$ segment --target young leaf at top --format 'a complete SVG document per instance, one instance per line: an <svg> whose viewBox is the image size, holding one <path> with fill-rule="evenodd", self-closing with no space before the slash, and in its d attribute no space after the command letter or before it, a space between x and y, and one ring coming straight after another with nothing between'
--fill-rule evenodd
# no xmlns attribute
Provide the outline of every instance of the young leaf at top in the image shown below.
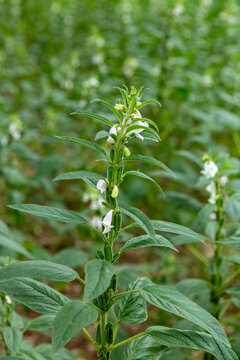
<svg viewBox="0 0 240 360"><path fill-rule="evenodd" d="M98 313L96 309L90 304L77 300L73 300L62 307L55 318L53 324L53 350L55 351L62 347L74 337L81 332L82 328L84 328L96 321L98 317Z"/></svg>
<svg viewBox="0 0 240 360"><path fill-rule="evenodd" d="M154 239L155 237L155 232L152 224L148 217L140 210L136 208L125 205L120 207L123 213L130 217L137 222L137 223L148 235Z"/></svg>
<svg viewBox="0 0 240 360"><path fill-rule="evenodd" d="M120 250L120 252L123 252L129 250L146 247L152 247L150 246L157 247L166 247L174 250L177 251L177 250L170 241L165 238L161 235L155 235L155 238L148 237L150 236L148 235L144 235L136 237L135 237L128 240L126 242Z"/></svg>
<svg viewBox="0 0 240 360"><path fill-rule="evenodd" d="M78 138L67 137L63 136L56 136L56 138L63 140L69 141L75 143L89 147L101 154L105 156L106 158L106 152L103 147L102 147L94 142Z"/></svg>
<svg viewBox="0 0 240 360"><path fill-rule="evenodd" d="M170 348L173 347L187 348L205 351L215 356L219 360L238 360L237 356L231 348L225 343L217 340L212 336L206 333L189 330L180 330L172 328L168 328L163 326L153 326L144 331L146 335L151 337L158 341L159 345L166 346Z"/></svg>
<svg viewBox="0 0 240 360"><path fill-rule="evenodd" d="M97 114L90 113L86 112L76 111L70 114L73 115L81 115L92 119L102 123L111 127L115 124L114 123L108 119L104 117Z"/></svg>
<svg viewBox="0 0 240 360"><path fill-rule="evenodd" d="M211 334L217 341L221 341L229 346L229 342L227 337L221 326L217 320L209 313L198 305L192 301L187 297L168 285L154 285L141 289L141 293L145 300L159 308L184 318L196 324Z"/></svg>
<svg viewBox="0 0 240 360"><path fill-rule="evenodd" d="M33 310L40 313L47 314L53 314L59 311L61 307L69 301L68 298L63 295L50 287L38 281L32 279L24 278L15 279L0 281L0 290L8 295L12 298L28 307Z"/></svg>
<svg viewBox="0 0 240 360"><path fill-rule="evenodd" d="M32 215L55 220L62 222L68 223L81 224L87 223L87 221L83 216L76 212L59 208L57 208L49 206L30 204L20 204L18 205L8 205L8 207L12 208L12 209L27 213Z"/></svg>
<svg viewBox="0 0 240 360"><path fill-rule="evenodd" d="M31 261L22 261L13 263L5 266L0 269L0 281L4 280L20 278L24 277L29 278L34 278L39 279L43 278L52 281L59 281L68 282L73 280L78 277L78 273L72 269L64 265L57 264L52 262L40 260L35 260Z"/></svg>
<svg viewBox="0 0 240 360"><path fill-rule="evenodd" d="M164 193L162 189L156 181L149 176L139 171L128 171L124 174L127 175L133 175L141 178L146 179L150 181L156 186L163 196L164 198Z"/></svg>
<svg viewBox="0 0 240 360"><path fill-rule="evenodd" d="M113 275L113 265L106 261L104 261L99 259L95 259L88 262L85 267L85 271L86 275L85 279L86 285L84 289L84 300L88 301L93 299L97 297L103 293L109 286Z"/></svg>

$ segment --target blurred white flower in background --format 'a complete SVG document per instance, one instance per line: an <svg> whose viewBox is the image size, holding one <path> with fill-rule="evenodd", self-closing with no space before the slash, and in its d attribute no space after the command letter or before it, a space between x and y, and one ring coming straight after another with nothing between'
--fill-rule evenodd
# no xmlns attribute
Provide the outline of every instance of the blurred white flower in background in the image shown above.
<svg viewBox="0 0 240 360"><path fill-rule="evenodd" d="M209 219L214 221L214 219L215 221L217 217L215 212L212 212L209 217Z"/></svg>
<svg viewBox="0 0 240 360"><path fill-rule="evenodd" d="M12 302L11 298L7 295L6 294L5 299L7 304L12 304Z"/></svg>
<svg viewBox="0 0 240 360"><path fill-rule="evenodd" d="M7 146L9 141L9 138L7 136L3 136L1 139L1 145L3 146Z"/></svg>
<svg viewBox="0 0 240 360"><path fill-rule="evenodd" d="M91 225L99 230L103 229L102 228L102 221L100 217L98 216L94 216L91 220Z"/></svg>
<svg viewBox="0 0 240 360"><path fill-rule="evenodd" d="M211 181L213 182L209 182L211 183L207 185L206 189L210 194L211 195L209 199L208 200L209 203L214 204L216 203L216 187L215 182Z"/></svg>
<svg viewBox="0 0 240 360"><path fill-rule="evenodd" d="M220 179L220 184L221 186L225 186L228 181L228 177L225 175L223 175Z"/></svg>
<svg viewBox="0 0 240 360"><path fill-rule="evenodd" d="M218 171L219 170L217 165L212 161L208 161L204 163L204 169L200 172L208 179L214 178L215 174L216 175Z"/></svg>
<svg viewBox="0 0 240 360"><path fill-rule="evenodd" d="M12 137L16 140L19 140L21 137L21 130L17 123L13 122L9 125L9 132Z"/></svg>
<svg viewBox="0 0 240 360"><path fill-rule="evenodd" d="M182 4L178 4L174 7L173 11L173 15L178 16L182 14L184 10L184 5Z"/></svg>

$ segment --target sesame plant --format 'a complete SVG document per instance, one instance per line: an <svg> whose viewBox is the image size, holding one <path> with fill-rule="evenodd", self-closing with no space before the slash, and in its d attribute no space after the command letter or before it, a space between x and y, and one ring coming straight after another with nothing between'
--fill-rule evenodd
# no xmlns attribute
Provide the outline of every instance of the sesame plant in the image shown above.
<svg viewBox="0 0 240 360"><path fill-rule="evenodd" d="M126 177L135 176L152 182L163 196L163 191L157 182L148 175L138 170L128 170L128 166L134 162L143 162L158 167L171 174L169 168L157 159L141 154L130 154L131 139L136 138L141 141L149 140L160 141L158 128L155 122L141 116L141 109L155 100L142 101L143 89L120 88L122 100L114 106L98 98L98 102L107 106L115 116L115 122L103 116L92 113L78 112L80 116L95 120L108 127L108 131L102 130L97 134L95 142L78 138L59 136L57 138L92 148L98 155L98 161L102 161L106 166L106 174L80 170L69 172L57 176L56 181L81 179L99 191L104 197L102 204L104 212L100 227L78 212L49 206L29 204L11 205L12 209L49 219L89 227L101 241L101 246L96 253L96 257L86 263L84 279L72 268L49 261L35 260L14 262L0 269L0 291L12 299L45 316L51 316L52 322L47 322L52 331L52 354L57 357L57 353L74 337L82 331L95 348L98 358L102 360L114 359L114 352L121 347L125 349L125 359L158 359L171 348L193 349L209 353L220 360L238 360L237 356L231 348L229 341L217 318L172 286L156 284L146 277L141 277L130 283L124 292L118 286L117 261L125 251L147 247L156 247L176 250L165 234L175 234L191 238L198 242L203 242L203 237L186 227L160 220L152 220L141 210L124 203L119 190ZM147 303L161 310L194 323L197 330L167 327L160 323L154 326L145 326L133 336L118 341L118 332L123 324L140 324L146 321L148 317ZM79 281L83 288L83 299L72 300L39 279L64 282ZM9 349L5 351L6 356L17 356L25 359L20 347L14 354ZM105 146L99 145L98 141L105 141Z"/></svg>

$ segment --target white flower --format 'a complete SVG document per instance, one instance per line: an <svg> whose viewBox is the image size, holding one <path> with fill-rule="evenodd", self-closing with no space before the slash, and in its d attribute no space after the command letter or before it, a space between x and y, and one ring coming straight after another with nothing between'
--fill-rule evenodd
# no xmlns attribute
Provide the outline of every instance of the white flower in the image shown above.
<svg viewBox="0 0 240 360"><path fill-rule="evenodd" d="M112 134L117 136L117 129L115 125L114 126L110 128L109 133L109 135L110 135ZM108 137L107 142L107 143L112 144L114 143L114 139L110 136Z"/></svg>
<svg viewBox="0 0 240 360"><path fill-rule="evenodd" d="M173 10L173 14L176 16L181 15L184 10L184 6L181 4L177 4Z"/></svg>
<svg viewBox="0 0 240 360"><path fill-rule="evenodd" d="M107 183L106 181L101 179L101 180L98 181L97 185L97 189L102 193L104 193L105 192L107 187Z"/></svg>
<svg viewBox="0 0 240 360"><path fill-rule="evenodd" d="M228 177L225 175L223 175L220 179L220 185L224 186L224 184L225 186L228 181Z"/></svg>
<svg viewBox="0 0 240 360"><path fill-rule="evenodd" d="M133 133L134 133L136 137L143 141L144 139L145 138L141 135L139 134L145 129L136 129L134 130L133 130L128 133L129 135ZM149 124L147 122L143 121L138 121L136 122L132 125L137 125L145 127L149 127Z"/></svg>
<svg viewBox="0 0 240 360"><path fill-rule="evenodd" d="M89 202L87 201L91 200L91 194L89 193L84 193L83 198L83 202Z"/></svg>
<svg viewBox="0 0 240 360"><path fill-rule="evenodd" d="M213 82L212 77L209 75L204 75L203 78L203 82L206 87L211 87L211 86Z"/></svg>
<svg viewBox="0 0 240 360"><path fill-rule="evenodd" d="M137 118L141 118L142 117L140 112L141 111L137 110L133 113L133 118L136 119Z"/></svg>
<svg viewBox="0 0 240 360"><path fill-rule="evenodd" d="M1 144L2 146L6 146L7 145L9 140L7 136L3 136L1 139Z"/></svg>
<svg viewBox="0 0 240 360"><path fill-rule="evenodd" d="M12 302L11 298L7 295L6 294L5 299L7 304L12 304Z"/></svg>
<svg viewBox="0 0 240 360"><path fill-rule="evenodd" d="M214 212L212 212L209 217L209 219L214 221L215 219L216 221L216 213Z"/></svg>
<svg viewBox="0 0 240 360"><path fill-rule="evenodd" d="M100 230L102 229L102 222L100 217L98 216L94 216L91 220L91 225L96 228Z"/></svg>
<svg viewBox="0 0 240 360"><path fill-rule="evenodd" d="M210 194L211 195L209 199L208 200L209 203L214 204L216 203L216 187L215 182L210 182L210 183L206 188L206 189Z"/></svg>
<svg viewBox="0 0 240 360"><path fill-rule="evenodd" d="M204 163L204 169L200 172L208 179L214 178L214 177L218 171L219 170L217 165L212 161L209 161Z"/></svg>
<svg viewBox="0 0 240 360"><path fill-rule="evenodd" d="M19 127L13 122L12 122L9 127L9 132L14 139L17 140L21 138L21 135Z"/></svg>
<svg viewBox="0 0 240 360"><path fill-rule="evenodd" d="M110 232L113 227L113 225L111 225L112 221L113 210L110 210L105 216L102 222L102 224L104 227L103 235L104 234L106 234Z"/></svg>

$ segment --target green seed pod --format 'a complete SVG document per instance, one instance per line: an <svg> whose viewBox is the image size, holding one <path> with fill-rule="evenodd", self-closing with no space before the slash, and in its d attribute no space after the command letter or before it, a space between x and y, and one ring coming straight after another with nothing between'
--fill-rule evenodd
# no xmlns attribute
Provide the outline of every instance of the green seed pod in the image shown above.
<svg viewBox="0 0 240 360"><path fill-rule="evenodd" d="M108 343L108 344L112 344L113 342L113 324L111 323L107 323L106 328L106 339Z"/></svg>
<svg viewBox="0 0 240 360"><path fill-rule="evenodd" d="M119 152L118 153L117 161L118 163L122 162L123 156L124 151L123 148L120 148Z"/></svg>
<svg viewBox="0 0 240 360"><path fill-rule="evenodd" d="M110 184L112 184L113 180L113 166L109 166L107 170L107 177Z"/></svg>
<svg viewBox="0 0 240 360"><path fill-rule="evenodd" d="M112 277L110 286L113 291L115 292L117 288L117 277L115 273Z"/></svg>
<svg viewBox="0 0 240 360"><path fill-rule="evenodd" d="M93 299L93 303L97 308L99 306L98 301L97 299Z"/></svg>
<svg viewBox="0 0 240 360"><path fill-rule="evenodd" d="M115 197L114 199L111 195L109 199L109 200L111 208L113 209L117 207L117 201Z"/></svg>
<svg viewBox="0 0 240 360"><path fill-rule="evenodd" d="M101 331L100 324L98 324L96 332L96 342L99 344L101 344Z"/></svg>
<svg viewBox="0 0 240 360"><path fill-rule="evenodd" d="M113 305L114 303L114 299L110 299L106 305L105 306L105 310L106 312L110 310L110 309Z"/></svg>
<svg viewBox="0 0 240 360"><path fill-rule="evenodd" d="M113 148L111 148L110 153L110 158L112 162L114 159L115 152Z"/></svg>
<svg viewBox="0 0 240 360"><path fill-rule="evenodd" d="M111 245L107 242L105 242L104 247L104 251L105 259L110 262L112 261L112 250Z"/></svg>
<svg viewBox="0 0 240 360"><path fill-rule="evenodd" d="M113 258L112 262L114 262L119 258L120 254L121 253L117 252L113 255Z"/></svg>
<svg viewBox="0 0 240 360"><path fill-rule="evenodd" d="M97 257L102 260L104 259L104 256L101 250L98 250L97 253Z"/></svg>
<svg viewBox="0 0 240 360"><path fill-rule="evenodd" d="M122 222L122 216L120 211L117 211L115 215L114 216L114 228L115 232L119 232L121 230Z"/></svg>
<svg viewBox="0 0 240 360"><path fill-rule="evenodd" d="M102 310L104 310L105 306L105 298L104 294L100 295L98 298L98 302L99 306L98 307Z"/></svg>
<svg viewBox="0 0 240 360"><path fill-rule="evenodd" d="M117 182L119 185L122 181L123 170L124 170L123 166L120 166L117 171Z"/></svg>

